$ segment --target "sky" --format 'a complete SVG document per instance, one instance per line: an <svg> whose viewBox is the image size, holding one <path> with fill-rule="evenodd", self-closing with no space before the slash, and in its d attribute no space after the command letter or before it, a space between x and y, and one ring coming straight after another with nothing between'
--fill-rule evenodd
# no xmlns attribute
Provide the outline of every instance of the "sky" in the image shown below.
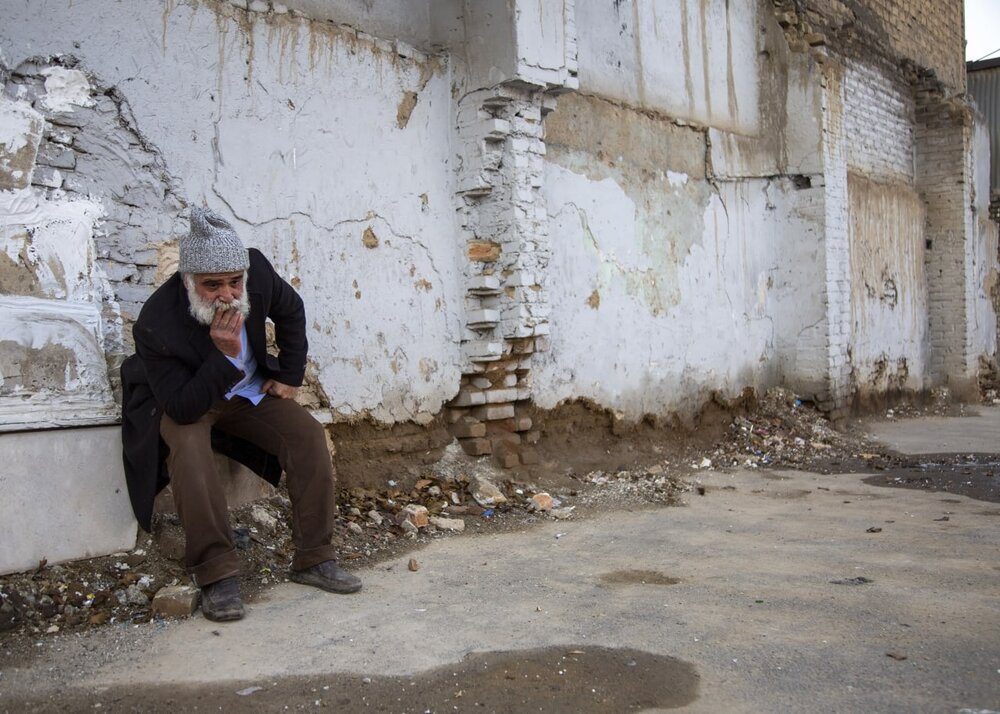
<svg viewBox="0 0 1000 714"><path fill-rule="evenodd" d="M1000 0L965 0L966 34L966 61L973 61L978 60L989 54L991 59L1000 59Z"/></svg>

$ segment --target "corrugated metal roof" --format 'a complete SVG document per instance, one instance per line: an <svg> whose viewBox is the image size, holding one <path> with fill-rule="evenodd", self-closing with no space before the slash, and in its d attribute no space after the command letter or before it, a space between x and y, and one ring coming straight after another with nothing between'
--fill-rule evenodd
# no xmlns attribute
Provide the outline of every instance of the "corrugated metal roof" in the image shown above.
<svg viewBox="0 0 1000 714"><path fill-rule="evenodd" d="M987 60L967 63L967 79L968 91L974 99L979 109L984 115L989 129L991 153L991 191L1000 190L1000 60Z"/></svg>

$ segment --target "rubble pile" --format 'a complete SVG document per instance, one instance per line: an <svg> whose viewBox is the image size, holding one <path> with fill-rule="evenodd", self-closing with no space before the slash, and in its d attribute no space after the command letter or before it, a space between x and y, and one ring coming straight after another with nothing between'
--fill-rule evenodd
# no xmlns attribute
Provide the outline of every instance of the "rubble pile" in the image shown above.
<svg viewBox="0 0 1000 714"><path fill-rule="evenodd" d="M767 392L752 413L734 418L726 436L713 450L711 454L691 465L696 468L720 467L758 468L765 467L806 468L838 458L863 456L864 451L858 448L858 438L834 428L824 415L810 404L802 402L794 393L782 388L776 388Z"/></svg>
<svg viewBox="0 0 1000 714"><path fill-rule="evenodd" d="M136 549L105 557L54 565L43 562L30 572L0 576L0 631L34 636L79 630L100 625L144 622L161 615L187 615L194 607L190 589L192 583L183 569L184 537L178 516L168 513L155 516L152 535L142 534ZM353 487L339 490L338 542L342 543L342 560L350 566L392 557L427 540L466 530L468 522L479 528L509 528L542 518L563 519L572 517L579 492L551 493L535 485L518 481L516 476L495 483L471 468L472 475L458 471L453 465L428 474L407 487L390 479L382 489ZM289 523L291 503L282 489L274 497L231 511L234 540L241 555L243 592L250 597L273 583L285 582L293 553ZM627 482L637 494L648 473L621 473L611 476L589 475L581 481L581 487ZM671 489L680 488L680 481L663 476L648 488L664 503L672 502Z"/></svg>

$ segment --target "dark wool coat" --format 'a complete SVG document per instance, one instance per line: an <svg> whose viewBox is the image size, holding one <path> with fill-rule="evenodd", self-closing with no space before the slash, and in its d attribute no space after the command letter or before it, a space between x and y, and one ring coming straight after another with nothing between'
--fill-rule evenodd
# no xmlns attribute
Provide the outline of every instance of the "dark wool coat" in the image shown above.
<svg viewBox="0 0 1000 714"><path fill-rule="evenodd" d="M169 449L159 436L160 419L164 412L180 424L195 423L244 376L212 343L208 327L197 322L189 313L189 299L180 274L175 274L151 295L143 307L133 329L137 353L125 360L121 368L123 391L123 458L130 499L137 521L144 530L150 531L154 497L169 481L165 460ZM304 306L296 291L276 273L268 261L257 249L250 249L247 290L251 309L245 325L251 349L264 376L294 387L301 386L304 376L307 348ZM213 429L212 448L240 462L275 485L282 472L276 457L244 440ZM273 320L279 356L269 355L266 350L265 318Z"/></svg>

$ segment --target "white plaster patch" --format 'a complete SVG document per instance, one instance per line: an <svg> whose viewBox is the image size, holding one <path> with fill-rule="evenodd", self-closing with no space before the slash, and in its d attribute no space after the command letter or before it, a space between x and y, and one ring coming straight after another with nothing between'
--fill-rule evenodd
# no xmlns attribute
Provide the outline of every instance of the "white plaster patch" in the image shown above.
<svg viewBox="0 0 1000 714"><path fill-rule="evenodd" d="M116 409L107 374L107 367L100 343L101 321L98 305L27 297L0 296L0 344L5 348L0 353L0 430L82 423L105 423L114 418ZM49 353L55 361L53 365L45 365L43 356ZM66 360L62 373L58 374L58 361ZM24 358L32 358L32 365L21 361L22 350ZM24 377L31 368L31 377Z"/></svg>
<svg viewBox="0 0 1000 714"><path fill-rule="evenodd" d="M108 283L94 261L94 228L105 212L103 206L96 201L84 199L49 199L28 188L20 190L0 192L0 247L14 262L19 262L23 250L27 256L27 261L37 277L41 291L48 297L97 302L109 295ZM25 234L29 237L26 245Z"/></svg>
<svg viewBox="0 0 1000 714"><path fill-rule="evenodd" d="M38 127L44 120L41 114L35 111L28 103L19 101L12 101L0 95L0 148L0 155L17 153L32 141L37 145L38 141Z"/></svg>
<svg viewBox="0 0 1000 714"><path fill-rule="evenodd" d="M41 72L46 77L45 84L46 94L41 101L44 107L54 112L72 112L76 106L83 107L89 107L95 105L92 96L92 88L86 74L79 70L56 67L50 67Z"/></svg>
<svg viewBox="0 0 1000 714"><path fill-rule="evenodd" d="M11 100L0 95L0 186L9 189L23 188L30 185L38 149L45 124L44 118L26 102Z"/></svg>
<svg viewBox="0 0 1000 714"><path fill-rule="evenodd" d="M669 185L673 188L677 188L685 186L688 182L689 178L688 174L667 170L666 175Z"/></svg>

